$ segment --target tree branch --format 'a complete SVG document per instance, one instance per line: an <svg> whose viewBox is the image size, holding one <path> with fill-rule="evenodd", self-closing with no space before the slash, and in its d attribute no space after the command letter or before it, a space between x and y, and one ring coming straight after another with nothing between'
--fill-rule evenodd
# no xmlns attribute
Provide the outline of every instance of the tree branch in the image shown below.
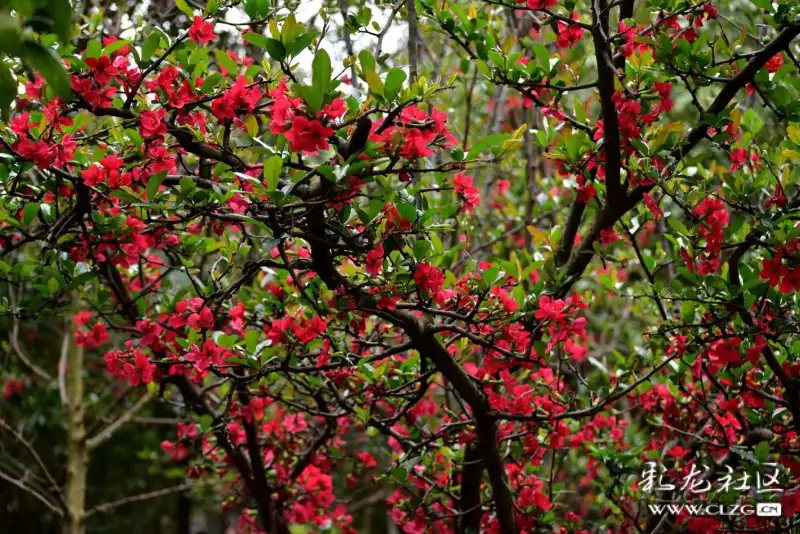
<svg viewBox="0 0 800 534"><path fill-rule="evenodd" d="M152 499L200 487L197 484L191 483L182 484L149 492L131 496L99 505L87 511L84 517L87 518L95 514L107 512L120 506Z"/></svg>
<svg viewBox="0 0 800 534"><path fill-rule="evenodd" d="M39 492L25 484L22 480L18 480L12 476L0 470L0 478L5 480L30 494L39 500L44 504L52 511L62 517L64 514L63 510L56 505Z"/></svg>
<svg viewBox="0 0 800 534"><path fill-rule="evenodd" d="M605 155L605 174L608 202L614 202L621 196L621 155L620 134L618 117L613 97L615 93L615 80L619 74L612 62L609 44L607 36L608 32L609 17L607 8L607 0L594 0L592 8L593 24L591 32L593 39L597 64L598 78L597 82L600 95L604 138L603 147Z"/></svg>
<svg viewBox="0 0 800 534"><path fill-rule="evenodd" d="M89 438L86 442L86 447L90 450L94 449L108 439L123 425L129 421L152 399L153 395L149 390L140 397L138 401L120 416L98 432L95 436Z"/></svg>
<svg viewBox="0 0 800 534"><path fill-rule="evenodd" d="M594 254L594 244L598 239L601 230L612 226L626 213L632 209L643 199L643 195L655 186L654 185L641 185L615 202L607 202L595 221L591 231L583 240L576 254L574 254L565 268L566 275L562 283L553 293L557 296L565 296L586 269ZM748 63L720 92L707 110L709 114L716 115L722 113L736 95L771 58L788 47L794 38L800 34L800 24L791 24L761 50L753 55ZM688 155L691 151L706 135L710 126L706 123L701 123L691 131L683 143L672 151L669 166L664 170L665 175Z"/></svg>

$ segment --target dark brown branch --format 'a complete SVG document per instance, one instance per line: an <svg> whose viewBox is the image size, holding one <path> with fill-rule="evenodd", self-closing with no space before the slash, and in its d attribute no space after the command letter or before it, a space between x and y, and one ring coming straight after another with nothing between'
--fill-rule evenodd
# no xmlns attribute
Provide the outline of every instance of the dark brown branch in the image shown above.
<svg viewBox="0 0 800 534"><path fill-rule="evenodd" d="M496 426L487 401L477 386L466 372L435 337L435 331L431 325L407 312L380 310L373 296L364 294L352 285L349 280L337 271L332 251L326 235L326 206L319 204L309 211L307 221L309 232L317 238L310 241L312 268L331 290L343 290L357 300L358 307L370 310L375 314L385 318L404 331L421 355L430 359L437 369L456 390L473 412L478 438L491 485L496 514L503 534L516 534L513 497L507 484L504 464L498 448ZM356 130L343 157L348 158L357 154L349 149L358 147ZM333 191L333 184L323 179L320 195L324 199Z"/></svg>
<svg viewBox="0 0 800 534"><path fill-rule="evenodd" d="M762 349L762 354L772 372L778 379L784 389L784 395L793 418L793 424L796 430L800 431L800 384L786 373L768 345ZM753 236L749 236L746 240L735 249L728 262L728 276L729 284L737 290L734 300L736 304L737 311L743 322L751 329L754 325L754 321L750 313L745 307L743 295L741 291L741 283L739 269L739 263L746 252L759 242Z"/></svg>
<svg viewBox="0 0 800 534"><path fill-rule="evenodd" d="M560 267L566 264L569 259L573 249L577 233L581 223L586 206L585 202L581 202L576 198L573 202L561 237L561 241L558 249L555 255L555 262L556 266Z"/></svg>
<svg viewBox="0 0 800 534"><path fill-rule="evenodd" d="M578 250L565 267L566 277L554 294L564 297L583 273L594 255L594 244L599 238L600 231L613 225L626 213L632 209L642 200L645 193L652 189L653 185L641 185L617 201L607 203L596 219L589 234L585 236ZM737 94L771 58L788 47L794 38L800 34L800 24L793 24L785 29L772 41L754 55L748 63L720 92L707 110L710 115L718 115L723 112ZM664 170L665 174L678 165L707 134L710 125L702 122L692 130L683 143L672 151L668 168Z"/></svg>
<svg viewBox="0 0 800 534"><path fill-rule="evenodd" d="M483 457L478 444L470 443L466 446L461 473L461 493L459 505L459 510L462 515L459 526L459 534L479 533L480 521L482 516L481 501L481 487L484 469L481 463Z"/></svg>
<svg viewBox="0 0 800 534"><path fill-rule="evenodd" d="M619 122L615 104L613 98L615 91L615 80L619 75L611 60L610 46L607 38L608 32L609 17L607 8L607 0L596 0L593 5L592 11L594 22L591 33L593 38L598 72L598 87L600 95L604 137L602 142L605 155L605 176L608 202L614 202L621 196L621 152Z"/></svg>

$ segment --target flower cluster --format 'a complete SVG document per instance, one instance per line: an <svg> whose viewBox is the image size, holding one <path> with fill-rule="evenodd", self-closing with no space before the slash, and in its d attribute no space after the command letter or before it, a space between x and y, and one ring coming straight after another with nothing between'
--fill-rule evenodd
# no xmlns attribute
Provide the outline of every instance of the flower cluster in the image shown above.
<svg viewBox="0 0 800 534"><path fill-rule="evenodd" d="M694 215L701 218L697 234L699 238L704 239L706 243L702 254L699 259L698 274L705 275L715 272L721 264L721 248L724 238L724 231L730 218L724 202L718 198L706 197L693 211Z"/></svg>
<svg viewBox="0 0 800 534"><path fill-rule="evenodd" d="M546 322L549 338L546 350L548 352L558 345L563 344L564 349L577 361L581 361L587 357L588 353L586 346L578 342L586 339L586 318L576 316L580 310L588 308L588 304L583 301L579 293L575 293L566 299L557 299L547 295L540 296L538 309L535 313L535 317L543 322Z"/></svg>

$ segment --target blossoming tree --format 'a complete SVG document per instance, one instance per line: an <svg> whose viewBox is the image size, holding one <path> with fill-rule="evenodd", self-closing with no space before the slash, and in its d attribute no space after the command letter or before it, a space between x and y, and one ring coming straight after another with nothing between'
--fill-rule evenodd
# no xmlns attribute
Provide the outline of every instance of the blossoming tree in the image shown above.
<svg viewBox="0 0 800 534"><path fill-rule="evenodd" d="M47 310L69 318L66 390L78 406L81 358L102 358L108 379L148 392L174 408L181 421L162 453L186 466L187 479L214 482L222 507L239 511L242 532L357 532L359 511L375 499L386 501L392 521L405 532L637 532L786 531L796 521L800 410L797 292L800 288L797 169L800 148L799 8L792 0L709 2L653 0L402 1L368 6L322 5L318 16L302 23L295 3L176 1L183 14L165 30L135 25L122 35L105 35L102 23L78 45L59 46L69 72L69 94L15 64L11 69L25 87L3 132L1 270L6 287L26 295L4 313L26 321ZM653 501L727 503L781 502L782 517L692 517L677 511L653 513ZM90 519L80 499L63 504L70 533L81 533ZM642 473L654 463L663 470L658 493L643 482ZM69 417L75 455L82 458L81 416ZM22 362L6 379L14 395L30 362ZM386 42L399 32L408 43L388 53ZM721 484L733 472L742 485Z"/></svg>

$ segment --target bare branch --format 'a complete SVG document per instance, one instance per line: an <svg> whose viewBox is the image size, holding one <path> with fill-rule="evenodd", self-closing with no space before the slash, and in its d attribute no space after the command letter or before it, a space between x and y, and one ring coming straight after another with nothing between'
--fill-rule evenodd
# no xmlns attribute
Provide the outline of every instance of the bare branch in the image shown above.
<svg viewBox="0 0 800 534"><path fill-rule="evenodd" d="M86 440L86 445L89 450L94 449L108 439L123 425L129 421L152 399L153 394L148 390L136 403L116 419L104 428L99 431L96 435Z"/></svg>

